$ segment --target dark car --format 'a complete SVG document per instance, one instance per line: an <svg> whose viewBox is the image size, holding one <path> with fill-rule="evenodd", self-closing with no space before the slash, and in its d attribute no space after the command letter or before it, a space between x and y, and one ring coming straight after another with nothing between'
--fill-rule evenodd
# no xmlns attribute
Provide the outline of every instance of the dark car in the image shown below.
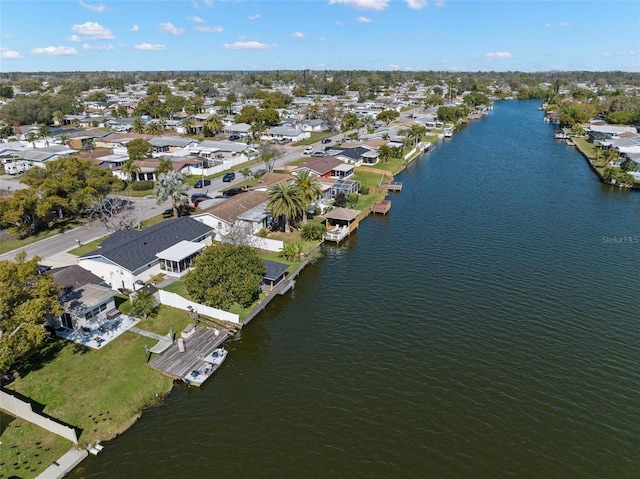
<svg viewBox="0 0 640 479"><path fill-rule="evenodd" d="M322 141L323 144L330 143L332 141L331 138L324 138Z"/></svg>
<svg viewBox="0 0 640 479"><path fill-rule="evenodd" d="M202 193L194 193L191 197L191 201L194 202L198 199L201 198L207 199L211 199L211 197L206 194Z"/></svg>
<svg viewBox="0 0 640 479"><path fill-rule="evenodd" d="M211 185L211 180L207 179L203 179L205 180L199 180L195 183L194 187L197 188L203 188L203 187Z"/></svg>
<svg viewBox="0 0 640 479"><path fill-rule="evenodd" d="M212 199L211 197L207 196L205 197L200 197L193 200L193 205L196 207L201 203L210 199Z"/></svg>
<svg viewBox="0 0 640 479"><path fill-rule="evenodd" d="M229 140L234 141L236 141L240 139L240 137L241 136L237 135L234 134L229 137Z"/></svg>
<svg viewBox="0 0 640 479"><path fill-rule="evenodd" d="M242 188L238 187L233 187L235 188L230 188L221 192L224 197L231 197L244 192L247 191Z"/></svg>
<svg viewBox="0 0 640 479"><path fill-rule="evenodd" d="M235 178L236 177L234 172L227 172L223 177L223 182L230 182L234 180Z"/></svg>

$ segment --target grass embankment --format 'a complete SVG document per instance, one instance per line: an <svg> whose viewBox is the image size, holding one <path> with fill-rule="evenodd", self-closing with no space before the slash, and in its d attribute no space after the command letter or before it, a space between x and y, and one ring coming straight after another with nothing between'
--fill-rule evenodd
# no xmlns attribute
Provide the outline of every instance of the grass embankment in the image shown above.
<svg viewBox="0 0 640 479"><path fill-rule="evenodd" d="M158 404L163 396L171 389L172 380L146 365L145 347L150 339L130 332L126 332L100 349L95 350L61 339L53 339L31 362L32 366L21 371L21 377L7 387L43 405L43 412L80 430L80 445L85 446L100 440L107 440L121 433L131 426L145 408ZM70 448L73 444L40 428L16 419L8 425L2 434L2 452L0 471L4 476L34 477ZM13 470L15 461L22 463L27 460L20 470ZM28 465L29 474L25 474Z"/></svg>
<svg viewBox="0 0 640 479"><path fill-rule="evenodd" d="M604 157L603 153L600 152L598 161L596 158L596 149L595 144L589 142L587 138L577 137L572 138L576 145L576 148L582 153L597 172L600 178L606 177L605 170L609 169L612 175L611 178L621 183L625 182L623 178L626 172L621 170L620 168L613 168L608 166L608 162ZM635 178L634 185L639 185L640 180L636 179Z"/></svg>
<svg viewBox="0 0 640 479"><path fill-rule="evenodd" d="M6 253L56 235L67 231L82 225L86 223L82 221L63 221L65 222L55 223L46 230L41 231L34 235L23 238L14 237L0 241L0 254Z"/></svg>

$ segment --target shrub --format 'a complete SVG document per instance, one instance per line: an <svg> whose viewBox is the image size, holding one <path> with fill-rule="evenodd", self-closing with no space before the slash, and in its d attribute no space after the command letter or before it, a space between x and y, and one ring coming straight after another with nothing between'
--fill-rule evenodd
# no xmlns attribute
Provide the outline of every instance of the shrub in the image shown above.
<svg viewBox="0 0 640 479"><path fill-rule="evenodd" d="M144 191L153 189L154 183L155 182L148 180L150 181L137 181L132 183L130 187L133 191Z"/></svg>
<svg viewBox="0 0 640 479"><path fill-rule="evenodd" d="M336 195L334 199L334 205L337 207L345 207L347 203L347 197L344 192L340 191Z"/></svg>
<svg viewBox="0 0 640 479"><path fill-rule="evenodd" d="M313 223L308 223L302 226L301 236L304 240L311 241L316 241L321 239L326 229L325 225L321 223L315 222L311 222Z"/></svg>
<svg viewBox="0 0 640 479"><path fill-rule="evenodd" d="M286 259L290 261L295 260L299 256L302 251L302 249L299 243L286 243L282 249L279 254Z"/></svg>
<svg viewBox="0 0 640 479"><path fill-rule="evenodd" d="M352 205L356 205L358 201L359 197L358 194L354 193L350 193L348 196L348 204Z"/></svg>
<svg viewBox="0 0 640 479"><path fill-rule="evenodd" d="M362 186L360 190L360 194L364 195L368 195L370 191L370 190L369 186Z"/></svg>

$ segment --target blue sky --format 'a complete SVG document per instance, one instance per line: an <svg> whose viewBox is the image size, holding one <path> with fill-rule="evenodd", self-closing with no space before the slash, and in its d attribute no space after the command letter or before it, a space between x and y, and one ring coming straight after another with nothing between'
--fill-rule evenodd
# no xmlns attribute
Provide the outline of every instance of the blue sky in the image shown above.
<svg viewBox="0 0 640 479"><path fill-rule="evenodd" d="M295 1L193 0L140 1L118 0L2 0L0 7L0 71L217 70L269 70L284 69L492 71L607 70L640 71L640 2L636 0L615 1L373 0L299 0Z"/></svg>

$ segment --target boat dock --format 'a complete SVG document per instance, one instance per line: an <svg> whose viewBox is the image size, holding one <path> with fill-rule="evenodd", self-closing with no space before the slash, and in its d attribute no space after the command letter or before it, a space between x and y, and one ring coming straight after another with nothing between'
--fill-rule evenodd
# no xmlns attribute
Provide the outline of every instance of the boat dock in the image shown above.
<svg viewBox="0 0 640 479"><path fill-rule="evenodd" d="M400 182L394 181L385 185L387 190L390 191L397 192L401 192L402 190L402 183Z"/></svg>
<svg viewBox="0 0 640 479"><path fill-rule="evenodd" d="M179 340L174 342L162 352L153 356L148 362L150 366L157 370L174 379L185 380L191 372L199 367L203 362L204 358L208 356L228 338L230 333L227 331L200 326L193 328L187 338L183 337ZM182 348L185 352L180 352Z"/></svg>
<svg viewBox="0 0 640 479"><path fill-rule="evenodd" d="M374 204L370 206L370 211L375 214L376 213L380 213L386 215L386 213L388 213L391 208L391 202L392 201L384 199L386 200L380 200Z"/></svg>

